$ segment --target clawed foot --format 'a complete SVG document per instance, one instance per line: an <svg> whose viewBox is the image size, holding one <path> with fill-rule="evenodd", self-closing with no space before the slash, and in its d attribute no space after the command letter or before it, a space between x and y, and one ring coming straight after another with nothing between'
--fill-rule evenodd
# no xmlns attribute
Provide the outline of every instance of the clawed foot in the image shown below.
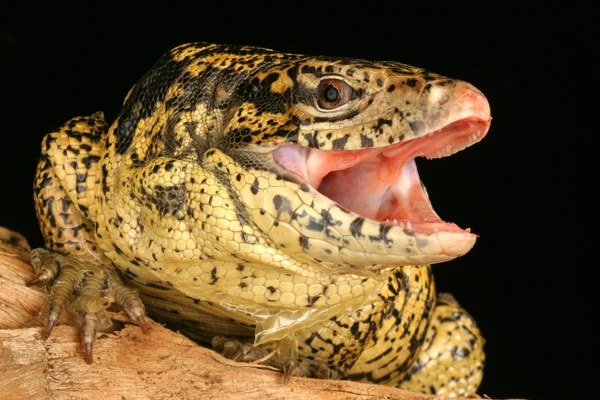
<svg viewBox="0 0 600 400"><path fill-rule="evenodd" d="M248 362L265 365L269 365L282 371L283 375L283 383L287 384L291 376L305 377L309 377L321 379L336 379L335 373L325 365L317 362L313 360L293 358L280 356L276 351L269 352L263 348L254 346L250 343L243 343L239 341L230 339L223 337L217 336L212 339L212 345L215 350L220 352L224 357L235 361L244 362Z"/></svg>
<svg viewBox="0 0 600 400"><path fill-rule="evenodd" d="M48 303L48 321L44 334L48 337L58 320L65 307L79 318L81 325L81 334L82 342L85 352L85 359L88 364L92 363L93 345L95 341L97 332L105 330L112 325L106 310L115 302L123 308L133 320L137 321L143 332L148 333L144 323L145 310L143 304L135 292L124 286L112 265L101 265L78 260L73 257L62 255L39 248L32 251L31 256L31 262L37 273L36 277L27 284L27 286L52 283L52 287Z"/></svg>

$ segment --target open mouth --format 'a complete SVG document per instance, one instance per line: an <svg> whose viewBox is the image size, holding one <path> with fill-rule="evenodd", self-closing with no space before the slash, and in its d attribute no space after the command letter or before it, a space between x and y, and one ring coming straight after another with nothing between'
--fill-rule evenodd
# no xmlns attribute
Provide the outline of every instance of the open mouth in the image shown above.
<svg viewBox="0 0 600 400"><path fill-rule="evenodd" d="M408 141L380 148L339 151L325 151L297 145L283 145L273 152L273 157L278 165L299 176L321 194L348 210L360 216L388 225L398 225L414 233L426 235L441 232L468 233L469 229L463 230L455 224L443 221L435 212L420 181L414 157L439 158L449 156L481 140L487 132L491 121L475 117L469 117L451 123L442 128Z"/></svg>

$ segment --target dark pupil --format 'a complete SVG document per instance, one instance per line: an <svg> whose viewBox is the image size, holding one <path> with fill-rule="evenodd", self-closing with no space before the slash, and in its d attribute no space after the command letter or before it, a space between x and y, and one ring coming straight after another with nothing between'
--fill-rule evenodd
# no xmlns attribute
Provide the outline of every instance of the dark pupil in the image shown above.
<svg viewBox="0 0 600 400"><path fill-rule="evenodd" d="M325 88L324 93L324 97L325 101L330 102L334 102L338 100L339 98L339 92L337 88L336 89L333 85L329 85Z"/></svg>

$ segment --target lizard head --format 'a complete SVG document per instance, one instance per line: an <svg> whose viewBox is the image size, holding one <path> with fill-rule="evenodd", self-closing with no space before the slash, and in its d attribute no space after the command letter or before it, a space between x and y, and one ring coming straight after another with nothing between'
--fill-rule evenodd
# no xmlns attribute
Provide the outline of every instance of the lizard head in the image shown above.
<svg viewBox="0 0 600 400"><path fill-rule="evenodd" d="M183 223L194 239L189 242L209 258L225 259L227 254L253 262L281 264L285 262L376 270L392 265L414 265L443 262L467 253L475 243L476 235L452 223L443 221L436 213L420 180L414 159L418 157L435 158L448 156L481 140L489 129L491 118L487 99L472 85L400 63L285 54L259 48L192 44L173 49L137 84L126 101L121 116L113 126L115 161L125 153L142 178L133 180L132 185L141 183L141 201L165 219L170 215L174 227ZM175 185L166 178L185 170Z"/></svg>
<svg viewBox="0 0 600 400"><path fill-rule="evenodd" d="M251 169L265 169L280 180L276 188L264 174L264 186L258 180L255 186L261 197L259 218L267 221L263 229L276 244L287 246L287 250L325 262L367 265L376 268L388 265L409 265L442 262L467 253L475 243L476 235L440 218L434 210L419 177L414 159L418 157L435 158L446 157L481 140L488 131L491 122L490 109L486 98L472 84L446 78L421 69L393 62L372 62L348 59L312 58L276 65L256 72L240 88L247 96L228 123L224 140L245 143L238 156Z"/></svg>

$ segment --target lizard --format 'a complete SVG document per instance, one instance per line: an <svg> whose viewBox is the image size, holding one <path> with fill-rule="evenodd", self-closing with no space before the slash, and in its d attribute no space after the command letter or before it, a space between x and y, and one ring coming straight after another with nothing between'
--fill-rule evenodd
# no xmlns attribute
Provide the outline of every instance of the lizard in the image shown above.
<svg viewBox="0 0 600 400"><path fill-rule="evenodd" d="M474 319L448 294L436 292L431 266L467 254L478 236L437 216L417 172L415 157L437 158L449 156L481 140L489 130L491 115L487 98L472 85L398 62L283 53L258 47L190 42L166 52L130 90L112 124L107 123L102 112L76 117L44 137L34 181L34 203L45 246L32 251L32 262L38 274L29 284L49 284L47 336L65 307L79 318L86 362L91 363L97 332L109 324L106 309L118 303L145 332L145 315L171 325L201 344L212 345L236 360L251 360L269 354L285 374L348 379L382 384L439 395L462 396L475 394L483 376L484 340Z"/></svg>

